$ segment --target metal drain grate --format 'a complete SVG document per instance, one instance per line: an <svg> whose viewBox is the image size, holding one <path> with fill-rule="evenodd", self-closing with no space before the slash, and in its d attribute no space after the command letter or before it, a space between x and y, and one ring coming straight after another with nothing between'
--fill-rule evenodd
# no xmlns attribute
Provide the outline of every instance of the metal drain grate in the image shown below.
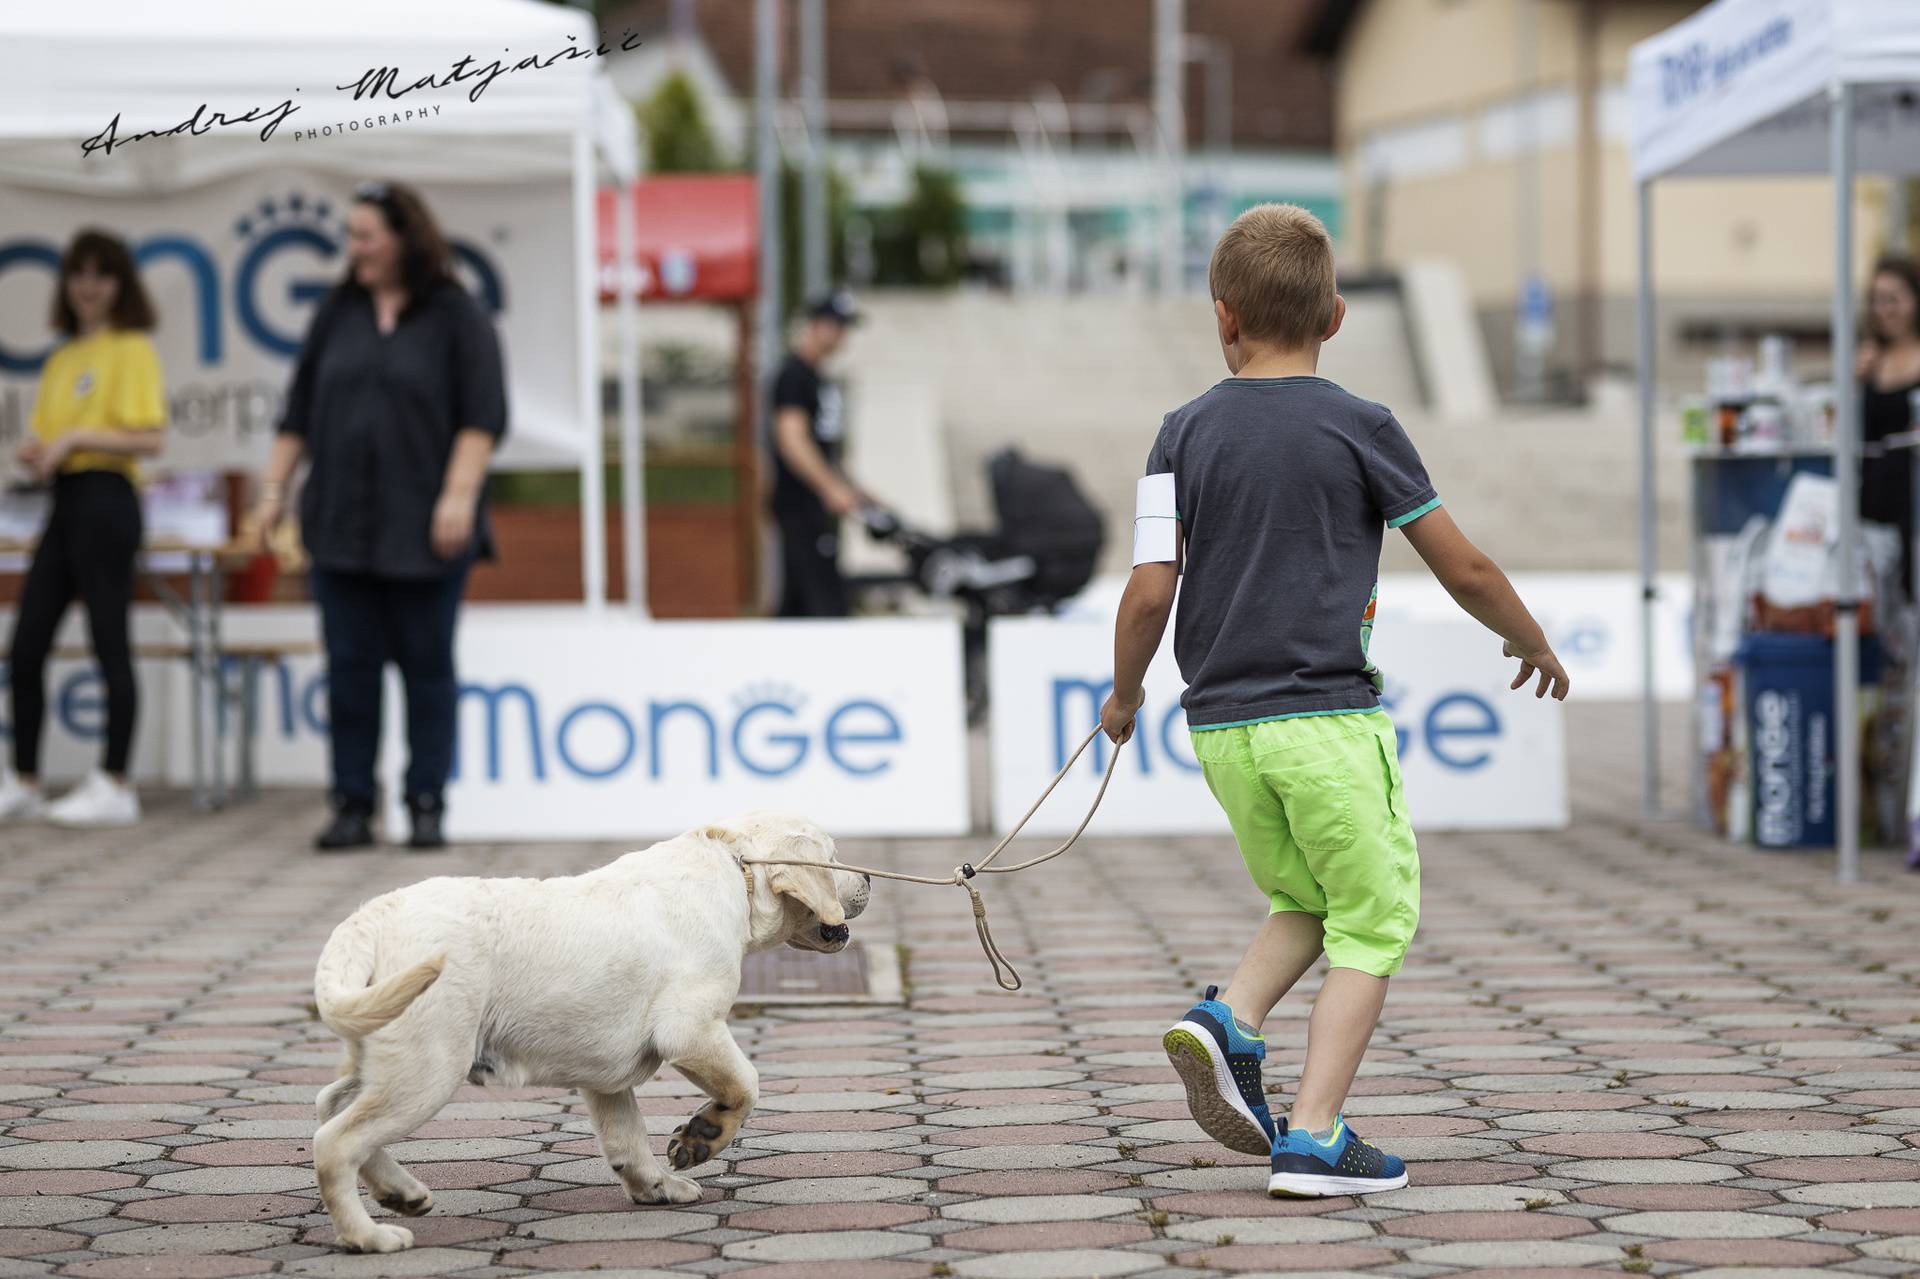
<svg viewBox="0 0 1920 1279"><path fill-rule="evenodd" d="M745 957L738 1000L769 1005L792 1004L902 1004L898 959L890 946L871 950L857 940L835 955L805 952L782 946Z"/></svg>

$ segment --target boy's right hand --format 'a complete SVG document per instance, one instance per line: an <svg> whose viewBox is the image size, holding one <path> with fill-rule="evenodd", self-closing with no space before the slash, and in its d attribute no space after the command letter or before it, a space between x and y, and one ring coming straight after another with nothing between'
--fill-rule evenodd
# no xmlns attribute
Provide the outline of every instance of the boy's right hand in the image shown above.
<svg viewBox="0 0 1920 1279"><path fill-rule="evenodd" d="M1100 720L1102 729L1115 744L1121 744L1129 739L1133 731L1135 718L1144 700L1144 690L1139 690L1129 698L1122 699L1117 691L1109 696L1101 711Z"/></svg>
<svg viewBox="0 0 1920 1279"><path fill-rule="evenodd" d="M1570 680L1561 663L1549 646L1532 653L1521 652L1509 641L1503 644L1503 656L1520 659L1521 666L1518 674L1510 685L1510 689L1519 690L1537 673L1540 679L1534 693L1537 699L1546 695L1550 689L1555 700L1565 700L1570 687Z"/></svg>

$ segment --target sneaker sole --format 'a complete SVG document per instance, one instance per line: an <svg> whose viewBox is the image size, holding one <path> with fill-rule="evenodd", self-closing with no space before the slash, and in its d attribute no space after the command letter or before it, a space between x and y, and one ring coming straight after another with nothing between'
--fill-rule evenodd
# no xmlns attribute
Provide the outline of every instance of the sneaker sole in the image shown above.
<svg viewBox="0 0 1920 1279"><path fill-rule="evenodd" d="M1404 1172L1395 1178L1354 1178L1334 1176L1296 1174L1274 1174L1270 1179L1268 1191L1271 1198L1312 1198L1357 1195L1402 1189L1408 1185L1408 1177Z"/></svg>
<svg viewBox="0 0 1920 1279"><path fill-rule="evenodd" d="M1162 1044L1185 1089L1187 1102L1192 1117L1209 1136L1235 1152L1264 1156L1271 1154L1271 1140L1240 1099L1229 1066L1209 1031L1196 1023L1181 1021L1165 1033Z"/></svg>

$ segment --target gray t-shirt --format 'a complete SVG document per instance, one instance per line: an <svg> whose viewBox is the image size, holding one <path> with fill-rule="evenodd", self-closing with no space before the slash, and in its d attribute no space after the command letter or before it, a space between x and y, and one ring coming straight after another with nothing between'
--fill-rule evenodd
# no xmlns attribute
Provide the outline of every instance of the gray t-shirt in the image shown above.
<svg viewBox="0 0 1920 1279"><path fill-rule="evenodd" d="M1149 454L1146 475L1172 472L1185 549L1174 649L1187 688L1182 700L1190 727L1198 729L1303 714L1369 710L1377 706L1381 682L1367 658L1383 529L1402 526L1440 505L1411 439L1389 411L1317 376L1269 379L1229 378L1166 417Z"/></svg>

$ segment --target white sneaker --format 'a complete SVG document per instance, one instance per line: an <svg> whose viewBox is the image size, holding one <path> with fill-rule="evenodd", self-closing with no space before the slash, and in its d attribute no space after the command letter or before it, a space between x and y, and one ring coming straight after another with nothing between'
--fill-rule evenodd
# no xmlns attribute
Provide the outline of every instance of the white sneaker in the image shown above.
<svg viewBox="0 0 1920 1279"><path fill-rule="evenodd" d="M10 767L0 774L0 822L37 820L45 815L46 806L40 788L26 785Z"/></svg>
<svg viewBox="0 0 1920 1279"><path fill-rule="evenodd" d="M56 824L73 827L116 826L133 824L140 818L140 806L133 787L115 782L102 771L95 769L69 793L46 807L46 818Z"/></svg>

